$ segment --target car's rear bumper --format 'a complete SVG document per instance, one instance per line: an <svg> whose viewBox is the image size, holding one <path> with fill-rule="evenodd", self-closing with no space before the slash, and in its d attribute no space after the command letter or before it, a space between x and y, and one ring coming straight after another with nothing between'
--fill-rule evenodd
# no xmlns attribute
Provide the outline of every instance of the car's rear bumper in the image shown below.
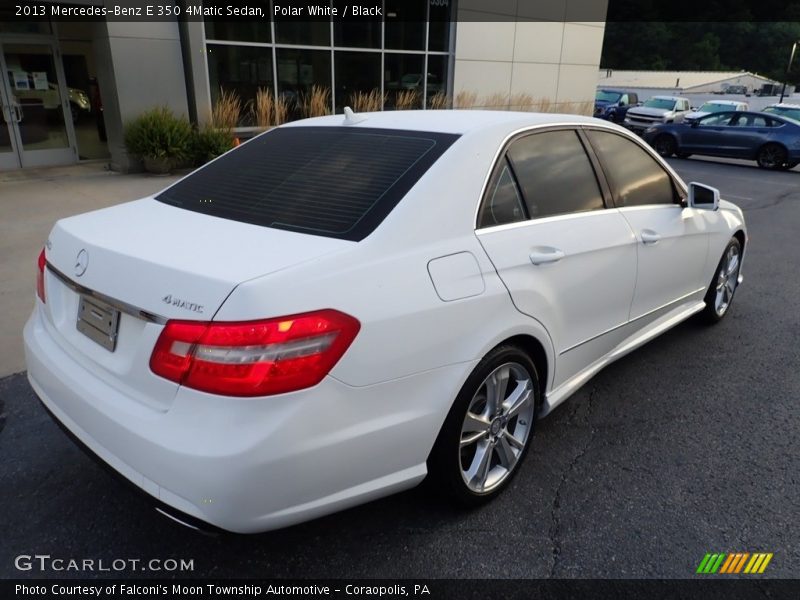
<svg viewBox="0 0 800 600"><path fill-rule="evenodd" d="M83 368L59 342L38 302L24 332L29 382L47 409L86 447L127 479L159 501L187 515L226 530L245 533L275 529L342 509L416 485L426 474L425 462L451 402L474 363L454 365L371 386L350 387L329 376L312 389L265 398L232 399L183 388L165 412L144 406Z"/></svg>

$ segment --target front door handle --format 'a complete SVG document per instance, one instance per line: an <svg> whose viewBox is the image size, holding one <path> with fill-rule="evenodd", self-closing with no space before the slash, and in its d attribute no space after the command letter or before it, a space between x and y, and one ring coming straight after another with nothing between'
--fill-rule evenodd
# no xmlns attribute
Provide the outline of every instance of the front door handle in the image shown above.
<svg viewBox="0 0 800 600"><path fill-rule="evenodd" d="M646 245L651 245L655 244L660 241L661 237L657 232L647 229L641 231L641 238L642 242Z"/></svg>
<svg viewBox="0 0 800 600"><path fill-rule="evenodd" d="M563 251L552 247L541 247L543 248L538 248L532 251L529 256L532 264L537 265L556 262L564 258L566 255Z"/></svg>

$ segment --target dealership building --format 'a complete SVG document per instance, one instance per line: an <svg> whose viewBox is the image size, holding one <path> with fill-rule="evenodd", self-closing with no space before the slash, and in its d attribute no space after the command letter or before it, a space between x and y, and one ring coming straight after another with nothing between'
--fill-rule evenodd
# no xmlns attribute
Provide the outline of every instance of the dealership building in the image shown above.
<svg viewBox="0 0 800 600"><path fill-rule="evenodd" d="M0 21L0 70L8 75L0 80L0 170L75 163L81 160L108 160L114 170L137 170L140 162L126 153L123 140L124 124L150 107L165 105L199 123L207 122L221 91L235 92L247 108L262 89L293 104L316 85L330 90L330 109L339 113L356 92L379 91L390 111L397 93L414 89L417 106L426 107L435 95L472 97L471 106L481 107L484 99L526 97L557 107L573 108L594 98L604 32L606 0L548 0L542 3L511 0L378 0L384 19L299 21L295 18L275 16L270 0L249 0L247 6L262 6L265 18L226 20L224 16L184 19L27 19L5 14ZM243 109L239 131L245 136L255 129L247 111ZM69 5L103 7L104 0L72 0ZM593 20L585 20L589 4Z"/></svg>

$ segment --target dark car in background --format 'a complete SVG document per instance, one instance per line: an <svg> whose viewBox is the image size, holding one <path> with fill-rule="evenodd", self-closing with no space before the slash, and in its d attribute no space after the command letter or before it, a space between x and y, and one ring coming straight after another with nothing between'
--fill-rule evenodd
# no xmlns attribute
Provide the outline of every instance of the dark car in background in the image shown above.
<svg viewBox="0 0 800 600"><path fill-rule="evenodd" d="M714 113L688 123L669 123L654 125L644 132L643 137L661 156L668 157L674 155L685 158L693 154L721 157L755 160L760 167L768 169L790 169L800 163L800 122L774 114L745 111Z"/></svg>
<svg viewBox="0 0 800 600"><path fill-rule="evenodd" d="M604 119L618 123L622 123L627 112L630 107L639 105L638 95L634 92L628 92L620 90L605 89L601 89L596 92L594 111L594 117Z"/></svg>

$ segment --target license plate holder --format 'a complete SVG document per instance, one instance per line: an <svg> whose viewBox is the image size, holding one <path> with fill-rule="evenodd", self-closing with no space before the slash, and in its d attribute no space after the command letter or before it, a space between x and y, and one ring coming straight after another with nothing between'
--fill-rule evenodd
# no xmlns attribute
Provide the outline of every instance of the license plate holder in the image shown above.
<svg viewBox="0 0 800 600"><path fill-rule="evenodd" d="M79 331L95 342L109 351L114 353L116 346L120 316L120 311L107 303L96 298L80 294L76 326Z"/></svg>

